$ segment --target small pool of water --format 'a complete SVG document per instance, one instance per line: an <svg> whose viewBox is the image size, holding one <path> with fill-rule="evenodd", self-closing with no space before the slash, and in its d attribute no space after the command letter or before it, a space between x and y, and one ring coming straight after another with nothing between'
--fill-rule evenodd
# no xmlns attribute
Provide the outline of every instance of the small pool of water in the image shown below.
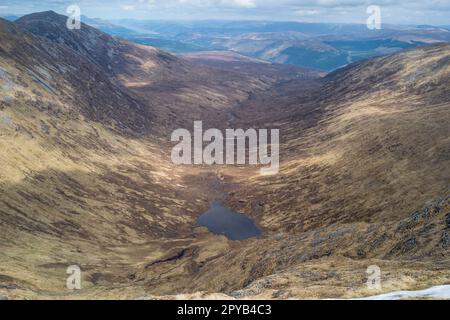
<svg viewBox="0 0 450 320"><path fill-rule="evenodd" d="M262 231L258 228L253 220L242 214L236 213L224 206L219 202L213 202L208 210L198 218L196 226L206 227L211 232L218 235L224 235L231 240L243 240L262 235Z"/></svg>

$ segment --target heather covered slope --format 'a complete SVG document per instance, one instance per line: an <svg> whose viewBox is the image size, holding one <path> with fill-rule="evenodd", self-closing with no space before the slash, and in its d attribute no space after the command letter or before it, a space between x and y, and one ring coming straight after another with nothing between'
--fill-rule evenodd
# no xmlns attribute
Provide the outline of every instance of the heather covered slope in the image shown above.
<svg viewBox="0 0 450 320"><path fill-rule="evenodd" d="M0 35L2 39L0 44L2 69L2 79L4 83L2 87L4 104L14 100L14 96L18 96L19 101L30 99L36 104L38 108L44 108L40 104L45 100L56 105L54 112L58 112L57 102L65 105L66 112L79 113L93 121L98 121L120 130L135 134L144 133L149 130L152 117L151 113L134 99L131 95L116 84L100 69L82 56L65 46L52 44L23 31L16 25L5 20L0 20ZM51 112L51 107L44 107L46 111ZM118 104L122 108L117 108Z"/></svg>

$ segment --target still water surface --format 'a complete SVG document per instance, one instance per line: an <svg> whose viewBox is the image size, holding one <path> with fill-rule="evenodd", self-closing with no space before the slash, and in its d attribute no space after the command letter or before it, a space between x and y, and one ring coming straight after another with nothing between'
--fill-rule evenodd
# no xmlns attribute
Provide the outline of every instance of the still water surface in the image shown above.
<svg viewBox="0 0 450 320"><path fill-rule="evenodd" d="M224 235L231 240L243 240L259 236L263 233L256 225L254 221L248 217L242 214L234 212L228 208L223 206L221 203L216 201L212 203L208 211L207 211L198 218L196 226L200 226L208 228L209 231L215 234Z"/></svg>

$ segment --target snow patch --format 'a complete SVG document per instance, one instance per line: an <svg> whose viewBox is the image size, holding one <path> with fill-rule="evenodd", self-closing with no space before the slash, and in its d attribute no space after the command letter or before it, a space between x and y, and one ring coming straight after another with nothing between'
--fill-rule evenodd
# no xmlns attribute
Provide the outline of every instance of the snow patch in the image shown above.
<svg viewBox="0 0 450 320"><path fill-rule="evenodd" d="M450 299L450 285L442 285L438 286L432 287L428 289L416 291L398 291L379 295L363 298L358 300L390 300L413 299L418 299L422 298L427 299Z"/></svg>

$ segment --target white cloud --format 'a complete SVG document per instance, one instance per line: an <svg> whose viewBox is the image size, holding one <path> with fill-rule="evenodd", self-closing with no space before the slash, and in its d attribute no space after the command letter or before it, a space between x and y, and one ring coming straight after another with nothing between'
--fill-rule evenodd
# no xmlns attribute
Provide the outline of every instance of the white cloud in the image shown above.
<svg viewBox="0 0 450 320"><path fill-rule="evenodd" d="M120 6L122 10L129 11L133 11L137 8L133 5L122 5Z"/></svg>
<svg viewBox="0 0 450 320"><path fill-rule="evenodd" d="M299 10L295 11L296 14L300 16L302 16L317 15L321 12L318 10Z"/></svg>
<svg viewBox="0 0 450 320"><path fill-rule="evenodd" d="M315 22L335 22L364 23L367 17L366 8L372 4L381 6L385 23L437 24L446 25L450 24L450 0L310 0L110 0L106 1L102 0L0 0L2 4L9 7L6 11L4 8L1 12L21 14L52 9L63 13L68 5L77 1L86 15L108 19L114 19L126 17L144 19L234 19L289 20Z"/></svg>
<svg viewBox="0 0 450 320"><path fill-rule="evenodd" d="M255 8L257 0L178 0L179 3L183 5L191 6L196 7L194 6L201 7L215 7L230 8L234 7L239 8Z"/></svg>
<svg viewBox="0 0 450 320"><path fill-rule="evenodd" d="M224 2L226 4L230 3L229 4L239 7L248 8L252 8L256 7L256 0L224 0L221 2Z"/></svg>

